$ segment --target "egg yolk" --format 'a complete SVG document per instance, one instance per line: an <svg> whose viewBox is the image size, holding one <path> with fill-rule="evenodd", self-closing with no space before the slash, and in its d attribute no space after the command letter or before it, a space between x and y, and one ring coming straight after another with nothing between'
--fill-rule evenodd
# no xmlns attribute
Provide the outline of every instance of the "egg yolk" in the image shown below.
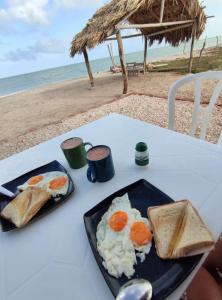
<svg viewBox="0 0 222 300"><path fill-rule="evenodd" d="M152 239L152 234L147 225L142 222L143 221L137 221L139 222L134 222L132 226L131 227L130 234L130 238L134 245L137 246L142 246L148 244Z"/></svg>
<svg viewBox="0 0 222 300"><path fill-rule="evenodd" d="M67 178L63 177L59 177L57 178L56 178L50 181L49 184L49 188L53 190L63 188L67 181Z"/></svg>
<svg viewBox="0 0 222 300"><path fill-rule="evenodd" d="M32 177L27 181L28 185L34 185L40 182L43 178L43 176L41 175L37 175Z"/></svg>
<svg viewBox="0 0 222 300"><path fill-rule="evenodd" d="M110 217L109 221L109 225L110 227L113 231L118 232L122 230L126 225L128 220L128 214L123 211L117 211Z"/></svg>

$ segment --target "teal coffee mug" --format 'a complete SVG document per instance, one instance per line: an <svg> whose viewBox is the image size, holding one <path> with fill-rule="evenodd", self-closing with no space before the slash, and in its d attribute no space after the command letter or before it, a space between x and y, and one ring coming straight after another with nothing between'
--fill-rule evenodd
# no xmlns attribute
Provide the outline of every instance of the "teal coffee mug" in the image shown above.
<svg viewBox="0 0 222 300"><path fill-rule="evenodd" d="M83 142L83 141L81 138L77 137L72 137L74 138L70 138L62 142L61 147L62 150L68 162L70 167L74 169L78 169L86 165L87 164L86 155L86 151L85 146L88 145L92 147L93 147L91 143L87 142Z"/></svg>

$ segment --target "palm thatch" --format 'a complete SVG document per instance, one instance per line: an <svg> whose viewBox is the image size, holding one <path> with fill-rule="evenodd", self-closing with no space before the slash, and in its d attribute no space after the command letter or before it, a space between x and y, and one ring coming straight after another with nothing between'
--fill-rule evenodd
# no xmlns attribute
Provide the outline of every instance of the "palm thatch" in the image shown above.
<svg viewBox="0 0 222 300"><path fill-rule="evenodd" d="M100 7L86 25L84 29L73 38L70 51L72 57L77 53L82 53L87 48L93 48L98 44L104 42L107 37L115 33L115 26L120 23L127 22L131 24L139 24L158 23L160 14L161 0L113 0L101 8ZM166 0L163 19L163 22L168 22L190 20L196 19L197 26L196 37L198 38L204 30L206 21L206 16L198 0ZM155 41L162 42L165 38L165 42L169 43L174 46L176 46L181 42L188 41L192 36L192 26L184 28L174 31L161 34L150 37L148 35L152 33L157 32L157 28L145 28L140 30L143 35L148 36L149 44L152 45ZM166 30L168 27L164 27Z"/></svg>

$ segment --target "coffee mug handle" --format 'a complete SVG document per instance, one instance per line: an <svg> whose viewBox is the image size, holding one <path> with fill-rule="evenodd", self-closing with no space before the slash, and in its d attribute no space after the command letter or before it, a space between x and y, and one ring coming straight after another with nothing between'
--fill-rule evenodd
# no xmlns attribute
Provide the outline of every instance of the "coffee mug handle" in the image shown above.
<svg viewBox="0 0 222 300"><path fill-rule="evenodd" d="M87 170L87 177L89 181L95 183L96 182L96 178L94 168L91 166L89 166Z"/></svg>
<svg viewBox="0 0 222 300"><path fill-rule="evenodd" d="M84 146L88 145L91 146L92 149L93 145L91 143L87 142L86 142L82 144L84 144Z"/></svg>

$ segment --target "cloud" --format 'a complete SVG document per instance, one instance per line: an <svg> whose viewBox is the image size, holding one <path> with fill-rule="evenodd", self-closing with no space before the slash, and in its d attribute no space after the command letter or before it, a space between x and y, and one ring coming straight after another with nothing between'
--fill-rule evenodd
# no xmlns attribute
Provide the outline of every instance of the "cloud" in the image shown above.
<svg viewBox="0 0 222 300"><path fill-rule="evenodd" d="M29 48L32 52L39 53L55 53L53 54L59 53L63 53L65 49L64 43L62 40L54 39L45 39L40 41L39 41L34 45L29 47Z"/></svg>
<svg viewBox="0 0 222 300"><path fill-rule="evenodd" d="M93 7L97 7L103 4L105 0L0 0L0 33L6 34L10 33L12 34L20 30L19 23L28 25L33 27L46 26L50 24L52 20L53 16L59 13L61 9L65 10L79 8Z"/></svg>
<svg viewBox="0 0 222 300"><path fill-rule="evenodd" d="M90 7L94 6L101 5L105 2L101 0L54 0L56 6L60 8L75 8Z"/></svg>
<svg viewBox="0 0 222 300"><path fill-rule="evenodd" d="M29 24L46 25L49 23L48 19L47 6L49 1L47 0L9 0L7 1L7 5L5 8L1 8L0 11L0 17L1 23L6 22L10 23L11 21L15 20L23 22Z"/></svg>
<svg viewBox="0 0 222 300"><path fill-rule="evenodd" d="M28 61L33 60L37 60L40 55L45 54L55 54L64 53L65 49L64 43L62 40L52 39L46 39L37 42L34 45L30 46L26 49L22 49L18 48L15 50L10 51L0 60L3 61L17 61L26 60Z"/></svg>
<svg viewBox="0 0 222 300"><path fill-rule="evenodd" d="M203 4L207 5L205 4L221 4L221 0L204 0L203 3Z"/></svg>
<svg viewBox="0 0 222 300"><path fill-rule="evenodd" d="M19 48L18 49L8 52L2 60L3 61L9 61L7 60L13 61L28 60L28 61L32 60L36 60L36 53L33 53L29 50L23 50Z"/></svg>

